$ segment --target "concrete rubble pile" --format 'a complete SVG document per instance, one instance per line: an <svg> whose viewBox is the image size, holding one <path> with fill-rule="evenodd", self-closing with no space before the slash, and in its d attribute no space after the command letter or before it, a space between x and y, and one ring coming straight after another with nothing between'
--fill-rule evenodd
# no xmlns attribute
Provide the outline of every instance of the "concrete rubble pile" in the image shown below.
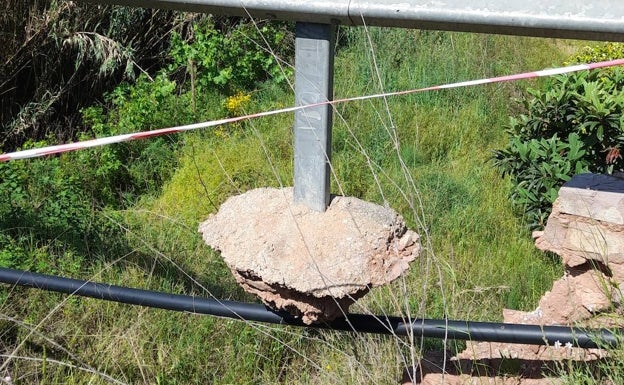
<svg viewBox="0 0 624 385"><path fill-rule="evenodd" d="M534 232L535 245L541 250L553 252L560 256L565 268L565 273L541 299L536 310L527 312L504 309L503 314L504 322L521 324L587 326L600 328L623 327L621 318L606 315L620 312L624 279L624 179L610 175L582 174L574 177L561 188L544 231ZM560 360L583 362L595 362L607 356L605 350L575 348L553 341L552 346L536 346L478 342L469 342L466 350L447 359L445 371L440 370L442 364L436 355L425 359L419 368L404 380L403 384L513 384L534 385L563 383L560 379L543 377L549 371L555 377L557 367L561 367Z"/></svg>
<svg viewBox="0 0 624 385"><path fill-rule="evenodd" d="M350 305L363 296L372 288L386 284L401 276L420 252L419 235L407 228L402 217L391 209L350 197L334 196L325 212L315 212L302 205L294 205L292 188L259 188L229 199L201 225L199 229L208 245L219 251L240 285L248 292L256 295L268 306L277 310L285 310L307 323L330 321L347 313Z"/></svg>

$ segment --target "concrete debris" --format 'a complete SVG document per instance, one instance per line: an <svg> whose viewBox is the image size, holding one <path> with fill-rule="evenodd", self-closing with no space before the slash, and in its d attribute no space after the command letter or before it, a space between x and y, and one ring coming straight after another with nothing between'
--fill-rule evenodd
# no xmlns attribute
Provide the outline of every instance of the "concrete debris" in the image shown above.
<svg viewBox="0 0 624 385"><path fill-rule="evenodd" d="M541 298L538 308L531 312L503 310L504 323L601 327L622 327L622 317L608 318L605 314L620 311L622 289L624 282L624 179L608 175L584 174L575 176L561 188L544 231L533 233L536 245L540 250L554 252L560 256L565 267L565 275L554 283L552 289ZM606 351L599 349L581 349L555 342L550 346L540 346L479 342L468 342L466 350L454 356L449 354L446 360L440 358L440 352L434 352L425 356L416 370L405 374L402 384L505 384L542 385L563 383L556 376L563 359L569 364L582 362L587 365L595 365L607 357Z"/></svg>
<svg viewBox="0 0 624 385"><path fill-rule="evenodd" d="M324 214L293 203L293 188L259 188L228 199L218 211L201 224L199 230L208 245L219 251L240 285L248 292L255 294L270 308L288 311L308 324L332 320L346 313L352 303L366 294L371 288L386 284L400 277L420 252L419 235L407 228L402 217L391 209L350 197L335 196Z"/></svg>
<svg viewBox="0 0 624 385"><path fill-rule="evenodd" d="M534 233L536 245L541 250L554 252L561 257L566 269L566 275L554 284L552 290L544 295L539 305L546 323L570 324L588 319L596 314L619 307L621 300L620 288L624 282L624 179L608 175L582 174L574 177L561 188L544 231Z"/></svg>
<svg viewBox="0 0 624 385"><path fill-rule="evenodd" d="M466 385L470 384L523 385L553 385L564 384L563 380L557 377L559 372L563 367L562 360L567 365L596 365L606 358L606 353L598 349L582 349L555 343L551 346L541 346L480 342L467 342L467 349L454 356L449 352L444 356L443 352L429 352L421 359L420 364L415 370L405 372L401 384L406 385L418 384L423 385Z"/></svg>

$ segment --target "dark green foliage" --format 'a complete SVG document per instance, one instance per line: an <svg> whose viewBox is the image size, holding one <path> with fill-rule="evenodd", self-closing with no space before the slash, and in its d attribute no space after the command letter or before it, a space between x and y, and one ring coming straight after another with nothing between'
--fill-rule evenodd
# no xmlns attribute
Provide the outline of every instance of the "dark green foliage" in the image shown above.
<svg viewBox="0 0 624 385"><path fill-rule="evenodd" d="M624 140L623 122L624 94L624 70L616 68L605 71L582 72L554 78L545 91L530 90L529 94L534 98L524 101L527 113L511 120L508 131L510 141L507 147L495 153L495 163L501 171L511 177L514 187L511 197L515 204L524 209L531 228L542 227L550 212L550 207L557 196L559 187L573 175L584 172L608 173L624 170L624 161L619 154Z"/></svg>
<svg viewBox="0 0 624 385"><path fill-rule="evenodd" d="M277 83L285 81L292 73L289 65L278 62L278 57L288 63L293 57L293 45L288 43L292 36L287 24L274 22L257 24L248 20L243 20L226 29L222 23L220 30L212 21L208 20L193 27L193 38L187 41L178 34L173 35L171 54L173 59L172 70L182 67L187 68L187 72L192 72L199 90L208 90L216 87L225 90L251 90L260 82L267 80Z"/></svg>
<svg viewBox="0 0 624 385"><path fill-rule="evenodd" d="M89 249L101 249L112 240L102 221L93 210L91 201L82 187L79 176L68 172L67 164L73 161L66 157L25 162L0 163L0 266L26 268L42 271L58 271L54 265L69 263L75 267L80 266L79 259L75 254L85 255Z"/></svg>
<svg viewBox="0 0 624 385"><path fill-rule="evenodd" d="M0 147L4 151L10 151L22 146L29 140L44 140L55 136L56 142L74 140L83 129L79 110L101 99L103 94L111 90L123 79L132 79L139 73L154 73L168 62L166 55L169 44L170 31L175 28L183 34L190 21L180 18L178 13L147 9L105 6L66 1L31 1L9 0L3 4L4 13L0 12L0 77Z"/></svg>
<svg viewBox="0 0 624 385"><path fill-rule="evenodd" d="M80 261L86 258L101 255L109 257L127 252L124 235L120 228L110 218L119 216L116 212L111 210L124 208L136 201L143 194L155 192L167 175L174 152L171 143L156 141L142 146L122 145L68 154L52 158L0 163L0 265L4 267L21 267L45 272L68 271L54 266L65 266L70 258L73 271L88 266Z"/></svg>
<svg viewBox="0 0 624 385"><path fill-rule="evenodd" d="M69 258L76 267L83 266L80 262L84 257L101 254L125 253L123 234L107 219L115 213L107 209L123 209L134 203L143 195L157 192L175 168L176 138L172 137L136 141L39 159L0 163L0 262L3 266L20 267L50 272ZM109 114L104 114L102 107L93 107L83 110L84 122L91 127L92 134L84 133L79 137L87 140L94 136L106 136L153 128L172 124L176 116L170 110L179 107L173 103L175 84L162 76L150 81L145 77L140 77L134 86L125 85L117 88L110 97L113 108ZM27 147L48 145L45 141L27 144Z"/></svg>
<svg viewBox="0 0 624 385"><path fill-rule="evenodd" d="M0 215L3 229L11 230L25 227L33 229L40 234L47 234L51 237L62 235L73 235L83 233L89 226L88 215L91 211L86 198L82 192L77 177L63 173L60 158L44 161L20 162L4 163L0 164L0 196L4 197L0 206L2 211Z"/></svg>
<svg viewBox="0 0 624 385"><path fill-rule="evenodd" d="M496 153L496 164L503 172L512 176L514 187L511 193L511 198L514 203L524 208L528 217L530 228L543 227L550 212L551 207L558 194L559 187L564 183L569 180L572 175L588 171L588 160L583 158L585 152L577 134L573 133L563 140L555 135L548 139L531 139L525 142L516 137L512 138L508 148Z"/></svg>
<svg viewBox="0 0 624 385"><path fill-rule="evenodd" d="M84 169L74 171L83 175L85 189L93 197L104 205L119 207L122 202L132 202L142 194L155 193L175 169L176 159L174 152L178 138L174 135L140 141L133 141L122 144L102 147L94 151L83 151L72 154L79 160L77 164ZM82 139L89 139L93 136L100 137L136 132L175 125L190 118L175 95L176 84L160 74L152 82L142 75L134 85L120 85L109 97L112 107L107 115L99 105L82 110L85 124L91 128L92 135L83 134Z"/></svg>

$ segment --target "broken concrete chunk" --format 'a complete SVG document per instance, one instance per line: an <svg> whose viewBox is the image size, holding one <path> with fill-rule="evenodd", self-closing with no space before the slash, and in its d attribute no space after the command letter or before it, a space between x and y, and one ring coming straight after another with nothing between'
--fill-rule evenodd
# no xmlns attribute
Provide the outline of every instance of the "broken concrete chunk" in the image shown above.
<svg viewBox="0 0 624 385"><path fill-rule="evenodd" d="M294 205L292 188L260 188L228 199L218 211L201 224L199 229L208 245L219 251L239 283L245 290L258 296L270 307L285 310L309 323L331 320L346 313L350 304L364 295L373 287L384 285L399 277L420 252L419 235L407 229L402 217L391 209L350 197L334 197L325 213L313 211L302 205Z"/></svg>
<svg viewBox="0 0 624 385"><path fill-rule="evenodd" d="M589 263L604 265L609 271L615 283L620 284L624 281L624 226L619 213L624 214L624 179L606 175L583 174L575 176L561 188L559 197L553 205L553 209L544 232L535 232L536 245L539 249L551 251L561 256L564 264L568 267L574 267Z"/></svg>
<svg viewBox="0 0 624 385"><path fill-rule="evenodd" d="M561 188L544 231L535 231L533 236L539 249L556 253L561 257L566 269L565 275L553 283L552 289L544 294L535 310L531 312L504 309L503 315L504 323L577 326L600 320L594 327L621 327L621 317L617 315L611 325L605 325L605 320L599 318L601 314L607 314L622 305L621 290L624 285L624 179L606 175L584 174L575 176ZM468 341L466 350L443 362L425 357L415 374L419 382L404 381L404 384L467 384L471 383L539 385L564 383L557 378L542 378L542 373L557 372L546 368L550 362L556 368L560 360L570 363L595 363L607 356L607 350L577 348L555 341L549 346L536 346L517 344L478 342ZM505 365L517 364L512 376L506 372ZM447 373L440 373L440 367L447 367Z"/></svg>
<svg viewBox="0 0 624 385"><path fill-rule="evenodd" d="M624 225L624 179L609 175L588 173L575 176L562 187L559 192L560 210L564 213L606 222L616 224Z"/></svg>
<svg viewBox="0 0 624 385"><path fill-rule="evenodd" d="M561 257L566 269L566 275L553 284L553 289L544 295L540 302L543 324L571 324L589 319L599 313L607 311L621 304L621 288L624 282L624 179L607 175L583 174L575 176L561 188L543 232L534 232L537 247L542 250L554 252Z"/></svg>

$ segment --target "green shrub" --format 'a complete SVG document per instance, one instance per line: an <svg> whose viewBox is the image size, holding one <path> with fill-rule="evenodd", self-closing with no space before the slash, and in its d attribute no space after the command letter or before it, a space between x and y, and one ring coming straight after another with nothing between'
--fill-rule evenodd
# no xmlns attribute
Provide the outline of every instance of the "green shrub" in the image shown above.
<svg viewBox="0 0 624 385"><path fill-rule="evenodd" d="M544 91L528 90L533 99L523 101L527 113L511 119L508 131L510 138L509 144L504 149L494 152L495 163L502 173L510 176L514 187L511 197L514 203L525 210L530 227L538 228L544 225L560 186L573 175L582 172L608 173L624 170L624 161L620 155L620 150L624 140L624 116L622 112L624 107L624 69L613 68L607 71L582 72L553 78Z"/></svg>
<svg viewBox="0 0 624 385"><path fill-rule="evenodd" d="M0 195L2 199L0 206L0 220L2 224L1 228L6 231L22 227L35 229L37 233L46 234L53 236L61 234L75 234L84 233L89 226L90 221L87 215L91 210L87 197L82 192L76 175L68 175L63 172L60 159L56 158L43 161L0 163Z"/></svg>
<svg viewBox="0 0 624 385"><path fill-rule="evenodd" d="M0 163L0 265L26 268L49 272L56 266L65 266L68 259L79 265L82 257L98 254L125 253L123 235L107 218L115 213L101 211L108 209L124 209L138 200L142 195L155 193L174 170L176 162L176 137L172 136L142 141L135 141L38 159ZM175 94L176 84L163 76L157 76L153 81L141 76L134 85L121 85L108 97L112 108L107 114L99 105L82 110L84 123L92 130L89 134L82 133L80 140L146 130L171 125L184 110L177 107ZM47 141L28 143L26 147L46 146ZM55 263L50 264L42 263L44 254Z"/></svg>
<svg viewBox="0 0 624 385"><path fill-rule="evenodd" d="M577 134L573 133L563 140L556 135L548 139L531 139L526 142L515 136L507 149L497 152L496 163L503 172L511 176L515 186L511 193L511 198L514 203L524 208L528 217L530 226L534 229L544 225L550 212L550 208L557 196L559 188L562 184L570 179L570 175L586 172L588 168L588 162L584 158L585 152Z"/></svg>
<svg viewBox="0 0 624 385"><path fill-rule="evenodd" d="M81 174L84 189L102 206L121 207L136 200L141 194L154 193L168 179L175 168L176 162L175 152L177 140L176 134L169 136L106 146L93 150L77 152L71 155L76 159L74 172ZM192 112L185 107L175 93L177 84L162 74L151 80L142 75L134 85L123 84L116 88L114 92L108 96L111 108L107 113L99 105L82 110L84 123L91 128L92 135L83 134L81 140L143 131L177 125L192 118Z"/></svg>
<svg viewBox="0 0 624 385"><path fill-rule="evenodd" d="M45 160L37 160L20 162L0 163L0 267L27 268L42 271L50 271L44 267L58 256L57 265L67 256L75 256L74 250L84 250L99 242L98 225L100 223L91 206L91 201L82 188L78 175L67 174L63 166L67 159L59 157ZM48 262L43 256L48 255Z"/></svg>
<svg viewBox="0 0 624 385"><path fill-rule="evenodd" d="M180 67L187 68L187 72L196 73L197 89L202 90L216 88L232 92L239 89L248 90L253 89L259 82L270 80L276 83L282 83L292 72L287 65L281 65L276 57L291 62L293 57L292 44L285 44L291 33L288 28L288 24L271 22L259 25L248 21L242 21L222 32L211 20L194 26L194 38L191 42L183 40L178 33L173 35L171 53L173 60L170 72ZM269 51L274 50L275 56Z"/></svg>
<svg viewBox="0 0 624 385"><path fill-rule="evenodd" d="M610 42L592 46L587 46L583 48L569 60L569 63L590 63L624 58L624 43L616 43Z"/></svg>

